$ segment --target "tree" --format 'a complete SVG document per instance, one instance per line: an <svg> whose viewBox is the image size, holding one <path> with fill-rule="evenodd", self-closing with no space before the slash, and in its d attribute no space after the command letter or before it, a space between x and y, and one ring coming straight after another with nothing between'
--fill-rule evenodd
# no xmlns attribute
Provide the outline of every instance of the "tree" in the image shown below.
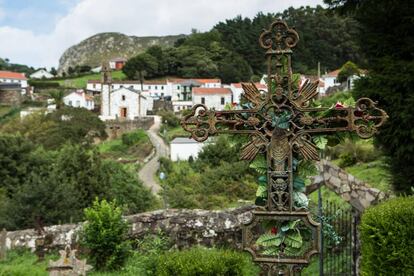
<svg viewBox="0 0 414 276"><path fill-rule="evenodd" d="M338 74L338 78L337 78L340 83L345 82L348 78L349 77L355 75L359 76L360 74L360 70L357 65L350 61L347 61L340 69L339 73Z"/></svg>
<svg viewBox="0 0 414 276"><path fill-rule="evenodd" d="M359 27L355 20L347 16L339 16L320 6L313 8L309 7L291 8L287 9L281 13L271 14L258 13L253 19L238 17L216 24L214 28L220 32L222 40L227 49L234 51L240 55L248 62L254 74L262 75L266 70L263 57L265 51L259 46L258 39L258 35L273 22L275 18L280 18L286 21L290 26L294 26L299 33L300 41L296 47L293 56L295 60L293 64L295 71L303 73L316 73L317 63L321 62L323 68L330 69L336 69L348 60L352 60L362 65L363 58L359 53L356 39L359 34Z"/></svg>
<svg viewBox="0 0 414 276"><path fill-rule="evenodd" d="M143 91L143 84L145 76L152 77L156 74L158 67L158 63L155 57L147 53L142 53L127 61L125 65L122 70L126 74L129 79L138 79L141 83L141 88Z"/></svg>
<svg viewBox="0 0 414 276"><path fill-rule="evenodd" d="M368 76L355 83L354 97L369 97L376 101L389 114L389 119L381 129L381 134L375 137L376 144L382 147L385 154L389 157L388 161L393 175L392 181L395 191L399 193L412 193L414 185L414 138L412 127L414 116L412 109L414 102L414 77L414 58L412 54L414 50L414 24L412 23L414 11L414 6L411 1L395 0L382 0L378 1L370 0L363 1L343 0L327 0L326 2L333 8L343 13L347 13L353 16L360 24L363 32L359 37L360 46L367 59Z"/></svg>
<svg viewBox="0 0 414 276"><path fill-rule="evenodd" d="M56 71L55 67L52 67L50 71L50 73L54 76L58 75L57 74L57 69Z"/></svg>
<svg viewBox="0 0 414 276"><path fill-rule="evenodd" d="M64 100L65 94L63 90L55 90L50 92L49 95L53 100L57 110L61 109L64 105Z"/></svg>

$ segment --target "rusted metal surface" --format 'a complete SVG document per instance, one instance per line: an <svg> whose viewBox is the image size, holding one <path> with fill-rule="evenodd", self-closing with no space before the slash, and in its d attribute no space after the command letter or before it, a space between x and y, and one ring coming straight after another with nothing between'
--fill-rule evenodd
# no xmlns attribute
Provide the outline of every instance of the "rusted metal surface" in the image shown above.
<svg viewBox="0 0 414 276"><path fill-rule="evenodd" d="M243 103L240 109L219 111L209 110L205 105L199 104L194 106L191 113L183 118L181 124L184 129L190 133L192 138L200 142L204 141L210 136L224 133L231 134L244 134L250 136L250 141L242 148L241 159L252 161L258 155L264 155L267 161L267 200L265 206L258 206L257 211L252 213L252 219L245 227L243 233L244 249L252 254L254 261L259 263L266 275L290 275L307 265L311 256L319 252L320 228L319 224L312 220L308 211L304 208L295 206L293 199L293 160L319 160L318 148L312 139L315 135L335 133L341 131L354 132L362 138L370 138L387 118L387 113L376 107L376 103L367 98L360 98L353 107L315 107L312 100L318 95L318 82L305 82L300 88L292 77L291 59L292 49L299 41L298 33L283 21L277 20L261 34L259 40L260 45L266 50L265 55L267 63L267 92L259 90L253 83L243 83ZM264 231L255 227L265 220L277 223L296 220L309 230L311 241L308 249L300 256L291 256L284 253L282 248L277 256L268 256L256 248L257 231Z"/></svg>

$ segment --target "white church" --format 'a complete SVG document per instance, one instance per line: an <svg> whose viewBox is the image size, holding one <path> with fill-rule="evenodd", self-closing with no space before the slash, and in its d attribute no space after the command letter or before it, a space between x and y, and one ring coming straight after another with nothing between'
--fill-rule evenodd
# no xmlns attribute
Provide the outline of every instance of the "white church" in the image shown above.
<svg viewBox="0 0 414 276"><path fill-rule="evenodd" d="M134 120L146 116L148 110L152 110L153 100L151 97L146 97L142 95L142 91L128 87L121 87L117 89L113 89L111 75L109 65L102 65L101 105L101 113L100 117L102 121L119 119L120 120Z"/></svg>

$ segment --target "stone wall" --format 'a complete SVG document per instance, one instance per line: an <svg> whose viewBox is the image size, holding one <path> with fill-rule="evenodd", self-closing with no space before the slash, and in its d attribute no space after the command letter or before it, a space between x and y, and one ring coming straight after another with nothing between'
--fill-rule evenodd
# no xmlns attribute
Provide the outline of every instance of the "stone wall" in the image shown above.
<svg viewBox="0 0 414 276"><path fill-rule="evenodd" d="M356 178L334 164L327 160L323 160L318 163L318 168L320 175L316 176L312 184L316 187L323 183L326 187L340 196L356 210L362 212L368 207L377 203L385 199L388 195L378 189L370 187L368 184Z"/></svg>
<svg viewBox="0 0 414 276"><path fill-rule="evenodd" d="M134 120L111 120L105 121L106 127L106 131L110 139L114 139L120 136L122 133L134 130L140 128L142 128L146 130L150 128L154 123L154 117L142 117L142 118Z"/></svg>
<svg viewBox="0 0 414 276"><path fill-rule="evenodd" d="M239 208L217 211L174 209L160 210L128 216L125 218L131 223L130 238L139 238L148 233L156 233L161 230L168 235L177 248L181 248L193 245L216 246L225 245L235 248L241 249L241 228L242 222L248 220L252 206L247 206ZM323 183L331 190L339 195L353 206L356 211L362 212L365 208L386 198L385 194L377 189L371 187L328 161L324 160L318 164L320 175L316 177L311 185L316 187ZM83 224L67 224L47 227L43 235L39 235L34 229L7 232L6 247L10 249L18 247L25 247L35 249L35 240L50 234L53 240L51 248L63 248L68 244L75 246L78 239L78 232Z"/></svg>
<svg viewBox="0 0 414 276"><path fill-rule="evenodd" d="M241 226L243 221L247 221L249 217L249 211L253 209L253 206L246 206L241 208L216 211L176 209L160 210L128 216L125 218L130 222L131 226L129 235L132 239L141 237L149 233L156 233L160 230L169 236L174 245L178 248L183 248L198 244L208 246L219 246L224 245L241 249ZM68 224L45 227L45 233L41 236L33 229L7 232L6 243L7 249L12 249L20 247L25 247L34 250L36 240L50 234L53 240L50 248L63 248L67 245L76 246L78 239L78 233L82 226L82 223L79 224Z"/></svg>
<svg viewBox="0 0 414 276"><path fill-rule="evenodd" d="M20 105L22 101L21 90L21 88L15 90L11 89L4 90L0 90L0 104L11 105Z"/></svg>

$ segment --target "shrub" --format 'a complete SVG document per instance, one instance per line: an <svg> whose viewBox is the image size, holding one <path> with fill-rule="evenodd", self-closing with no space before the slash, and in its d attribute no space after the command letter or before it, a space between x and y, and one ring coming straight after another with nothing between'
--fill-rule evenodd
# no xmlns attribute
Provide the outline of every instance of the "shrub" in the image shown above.
<svg viewBox="0 0 414 276"><path fill-rule="evenodd" d="M363 215L360 228L361 232L362 252L362 275L414 275L414 261L413 257L414 247L414 196L409 197L400 197L389 200L377 206L368 209Z"/></svg>
<svg viewBox="0 0 414 276"><path fill-rule="evenodd" d="M146 138L146 135L144 131L142 130L131 132L122 134L122 143L128 146L130 146L134 145L138 143L142 140Z"/></svg>
<svg viewBox="0 0 414 276"><path fill-rule="evenodd" d="M128 224L122 217L122 213L121 208L117 207L115 202L107 202L105 199L100 202L96 199L92 207L85 209L84 213L87 221L81 233L81 242L85 247L89 249L89 254L90 260L96 270L116 270L123 266L130 253L130 243L126 239L128 228Z"/></svg>
<svg viewBox="0 0 414 276"><path fill-rule="evenodd" d="M249 255L229 250L208 249L199 247L195 247L187 250L168 252L160 256L154 265L153 269L155 269L154 274L161 276L173 275L190 276L196 275L200 276L205 275L258 275L258 269L251 263Z"/></svg>
<svg viewBox="0 0 414 276"><path fill-rule="evenodd" d="M158 113L162 118L162 122L169 126L170 127L175 128L173 127L178 127L180 124L180 120L173 112L169 111L161 111Z"/></svg>

